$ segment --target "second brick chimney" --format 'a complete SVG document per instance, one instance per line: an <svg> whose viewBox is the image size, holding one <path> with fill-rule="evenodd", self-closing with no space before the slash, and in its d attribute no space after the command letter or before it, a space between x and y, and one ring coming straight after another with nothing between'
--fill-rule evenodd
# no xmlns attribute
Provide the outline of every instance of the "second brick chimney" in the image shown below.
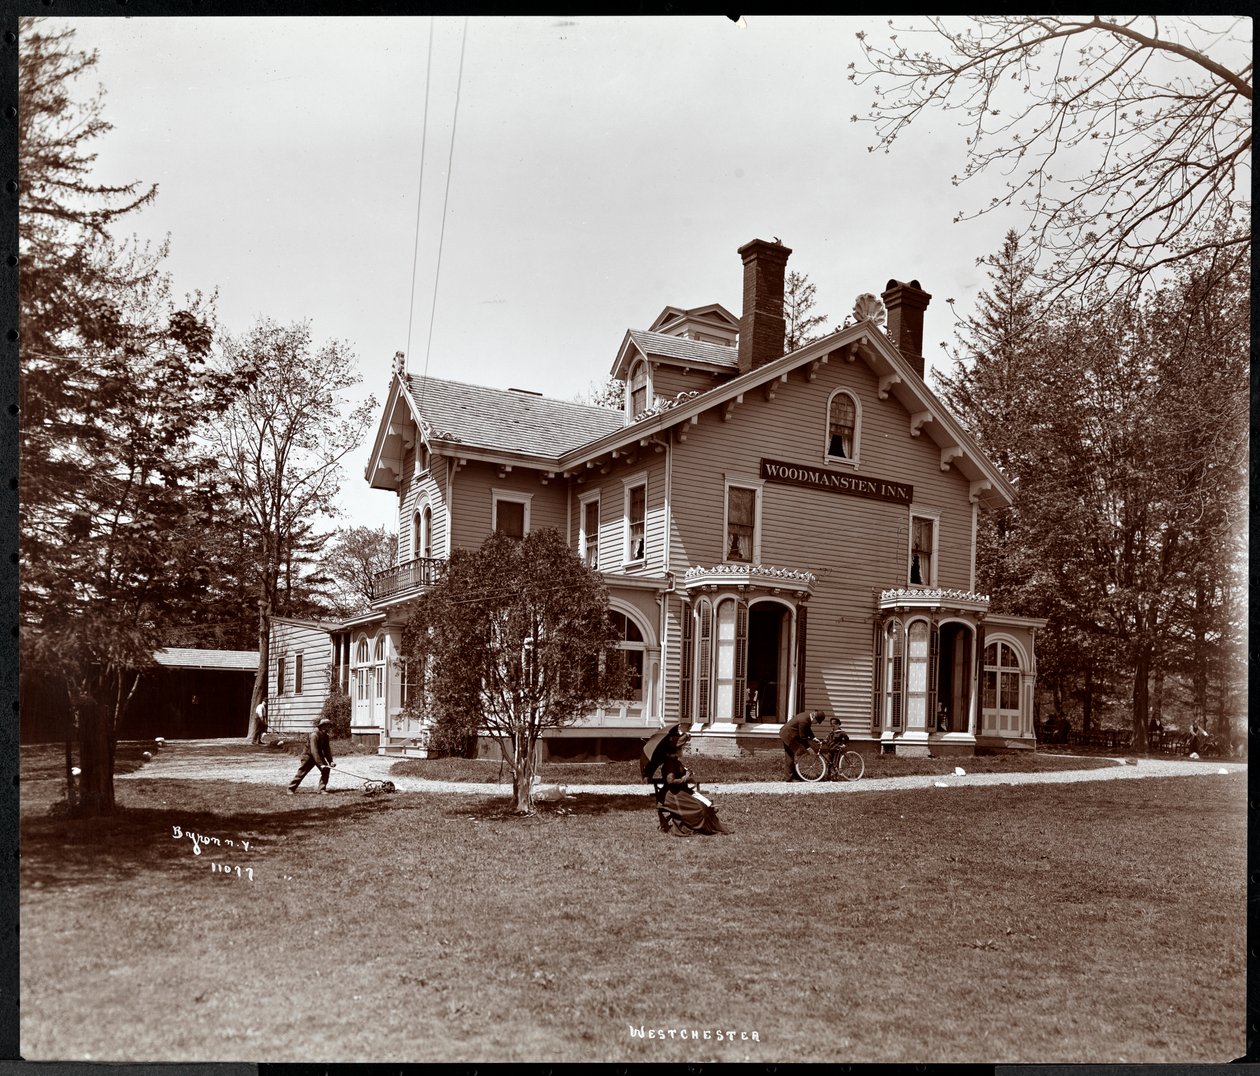
<svg viewBox="0 0 1260 1076"><path fill-rule="evenodd" d="M785 336L784 301L785 267L791 250L780 243L754 239L738 249L744 264L743 308L740 323L738 350L738 367L741 374L784 355Z"/></svg>
<svg viewBox="0 0 1260 1076"><path fill-rule="evenodd" d="M924 312L932 296L923 290L916 279L906 283L890 279L881 297L885 303L887 314L887 334L897 346L902 355L922 379L925 372L925 360L922 352Z"/></svg>

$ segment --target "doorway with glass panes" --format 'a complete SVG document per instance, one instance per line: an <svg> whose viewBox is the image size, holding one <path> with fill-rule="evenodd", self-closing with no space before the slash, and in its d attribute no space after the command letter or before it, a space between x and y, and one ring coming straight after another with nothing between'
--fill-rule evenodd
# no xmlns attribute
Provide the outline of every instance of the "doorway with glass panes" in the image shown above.
<svg viewBox="0 0 1260 1076"><path fill-rule="evenodd" d="M774 598L744 600L734 597L698 599L694 613L694 643L685 637L685 653L691 651L691 660L684 659L684 698L692 697L688 674L694 660L695 708L696 720L702 724L738 722L783 722L789 718L796 693L794 679L797 674L794 641L802 627L803 611Z"/></svg>

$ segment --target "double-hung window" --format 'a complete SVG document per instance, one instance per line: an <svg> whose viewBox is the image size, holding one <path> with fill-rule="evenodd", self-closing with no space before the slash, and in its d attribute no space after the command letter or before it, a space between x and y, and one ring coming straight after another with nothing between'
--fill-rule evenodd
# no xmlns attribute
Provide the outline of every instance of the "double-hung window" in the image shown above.
<svg viewBox="0 0 1260 1076"><path fill-rule="evenodd" d="M639 563L645 559L646 519L646 500L647 482L645 474L625 481L625 546L624 559L626 563Z"/></svg>
<svg viewBox="0 0 1260 1076"><path fill-rule="evenodd" d="M739 563L756 563L760 557L758 521L761 492L759 485L743 484L728 479L726 487L724 561Z"/></svg>
<svg viewBox="0 0 1260 1076"><path fill-rule="evenodd" d="M493 531L520 538L529 532L531 495L511 491L493 490L492 494L493 500Z"/></svg>
<svg viewBox="0 0 1260 1076"><path fill-rule="evenodd" d="M599 525L600 507L599 498L597 494L581 501L580 554L584 562L589 568L598 569Z"/></svg>
<svg viewBox="0 0 1260 1076"><path fill-rule="evenodd" d="M936 519L925 516L911 515L911 538L909 584L928 587L936 585Z"/></svg>

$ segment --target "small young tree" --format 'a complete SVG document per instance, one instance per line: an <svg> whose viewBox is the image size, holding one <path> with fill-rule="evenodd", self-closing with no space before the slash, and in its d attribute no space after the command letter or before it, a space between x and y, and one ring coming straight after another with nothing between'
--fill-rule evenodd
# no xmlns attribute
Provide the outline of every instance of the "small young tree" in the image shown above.
<svg viewBox="0 0 1260 1076"><path fill-rule="evenodd" d="M816 285L803 273L789 270L785 282L784 297L785 339L785 353L789 353L818 339L826 333L820 329L828 319L826 314L812 314L816 301Z"/></svg>
<svg viewBox="0 0 1260 1076"><path fill-rule="evenodd" d="M615 410L622 410L625 405L625 382L618 378L610 377L600 383L591 382L587 392L579 394L574 402L599 406Z"/></svg>
<svg viewBox="0 0 1260 1076"><path fill-rule="evenodd" d="M536 751L543 731L567 726L595 706L626 693L629 673L616 648L618 636L609 617L607 593L599 575L586 567L557 531L541 529L520 539L496 532L476 551L455 551L442 581L423 595L403 634L403 657L423 673L424 691L432 706L443 714L447 726L461 723L470 734L482 731L496 738L512 770L515 811L524 814L531 810Z"/></svg>

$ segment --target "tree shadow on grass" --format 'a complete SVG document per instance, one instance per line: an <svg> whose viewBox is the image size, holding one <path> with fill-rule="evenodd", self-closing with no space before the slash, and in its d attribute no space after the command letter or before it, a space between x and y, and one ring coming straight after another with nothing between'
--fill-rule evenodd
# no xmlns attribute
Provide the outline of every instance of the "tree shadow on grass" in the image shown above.
<svg viewBox="0 0 1260 1076"><path fill-rule="evenodd" d="M555 802L535 801L532 814L524 816L516 813L510 798L462 797L451 804L446 813L453 817L475 817L486 820L519 820L525 818L546 818L556 816L575 816L592 817L631 812L636 813L655 812L655 804L651 793L604 795L578 793Z"/></svg>
<svg viewBox="0 0 1260 1076"><path fill-rule="evenodd" d="M187 858L196 855L199 861L257 865L259 852L274 851L278 842L310 835L326 835L333 827L345 828L387 809L394 797L360 795L354 789L318 797L312 793L292 799L273 786L159 779L128 787L126 798L110 817L80 818L35 811L24 814L20 821L21 887L56 889L102 881L114 883L184 872ZM193 834L210 842L194 841Z"/></svg>

